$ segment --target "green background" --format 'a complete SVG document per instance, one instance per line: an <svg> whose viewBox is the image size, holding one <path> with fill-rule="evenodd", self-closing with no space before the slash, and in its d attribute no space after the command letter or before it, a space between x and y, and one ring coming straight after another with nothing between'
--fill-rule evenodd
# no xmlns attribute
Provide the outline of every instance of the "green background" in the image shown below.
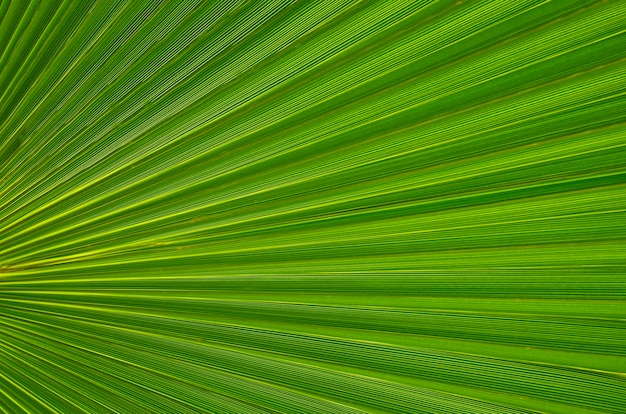
<svg viewBox="0 0 626 414"><path fill-rule="evenodd" d="M575 0L410 1L402 0L231 1L1 0L0 5L0 413L197 413L626 413L626 2Z"/></svg>

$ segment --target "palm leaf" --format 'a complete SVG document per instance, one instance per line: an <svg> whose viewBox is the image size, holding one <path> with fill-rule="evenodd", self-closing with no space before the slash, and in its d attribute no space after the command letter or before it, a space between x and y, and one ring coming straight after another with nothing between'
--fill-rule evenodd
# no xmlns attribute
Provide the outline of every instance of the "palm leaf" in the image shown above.
<svg viewBox="0 0 626 414"><path fill-rule="evenodd" d="M145 1L48 0L0 2L0 413L358 413L618 413L626 411L626 266L626 62L625 1L529 0L242 1Z"/></svg>

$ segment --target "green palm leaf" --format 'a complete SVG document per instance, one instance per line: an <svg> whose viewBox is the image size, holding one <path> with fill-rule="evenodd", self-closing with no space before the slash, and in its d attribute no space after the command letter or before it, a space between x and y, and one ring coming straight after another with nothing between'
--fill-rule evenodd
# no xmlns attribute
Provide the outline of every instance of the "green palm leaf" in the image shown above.
<svg viewBox="0 0 626 414"><path fill-rule="evenodd" d="M5 413L557 413L620 413L626 411L626 30L626 1L456 0L200 1L45 0L0 2L0 412Z"/></svg>

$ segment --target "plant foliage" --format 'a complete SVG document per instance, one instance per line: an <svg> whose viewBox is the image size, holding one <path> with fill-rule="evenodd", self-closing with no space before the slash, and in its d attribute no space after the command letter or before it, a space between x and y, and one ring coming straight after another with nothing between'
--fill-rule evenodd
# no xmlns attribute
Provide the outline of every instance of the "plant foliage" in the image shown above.
<svg viewBox="0 0 626 414"><path fill-rule="evenodd" d="M0 1L0 413L487 413L626 413L626 1L560 0L362 0L219 0L65 0Z"/></svg>

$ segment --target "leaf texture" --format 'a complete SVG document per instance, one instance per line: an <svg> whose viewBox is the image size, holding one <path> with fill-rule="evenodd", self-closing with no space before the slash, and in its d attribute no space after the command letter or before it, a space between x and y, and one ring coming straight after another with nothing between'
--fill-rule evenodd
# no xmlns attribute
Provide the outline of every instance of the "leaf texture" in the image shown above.
<svg viewBox="0 0 626 414"><path fill-rule="evenodd" d="M626 1L272 0L167 1L77 0L6 1L0 1L0 413L129 413L626 413Z"/></svg>

